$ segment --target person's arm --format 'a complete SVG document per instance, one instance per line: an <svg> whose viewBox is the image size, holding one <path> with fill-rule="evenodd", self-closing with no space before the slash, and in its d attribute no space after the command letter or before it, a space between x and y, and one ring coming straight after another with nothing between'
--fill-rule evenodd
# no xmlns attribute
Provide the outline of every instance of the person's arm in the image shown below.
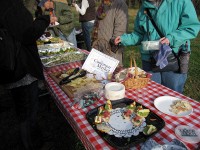
<svg viewBox="0 0 200 150"><path fill-rule="evenodd" d="M81 15L85 15L86 11L89 6L88 0L82 0L81 7L81 8L76 4L74 4L74 8L75 6L77 13L78 11Z"/></svg>
<svg viewBox="0 0 200 150"><path fill-rule="evenodd" d="M166 35L166 37L169 41L170 42L170 46L174 47L178 47L183 44L184 41L195 38L198 34L200 29L200 22L198 20L196 12L194 7L191 1L192 0L187 0L186 3L184 3L181 16L182 17L176 19L180 19L180 24L178 28L173 32Z"/></svg>
<svg viewBox="0 0 200 150"><path fill-rule="evenodd" d="M50 16L48 15L44 15L42 16L41 16L35 19L31 24L24 32L23 37L23 41L21 41L25 44L29 44L34 42L44 34L44 32L49 25L50 23Z"/></svg>
<svg viewBox="0 0 200 150"><path fill-rule="evenodd" d="M4 23L9 32L17 39L23 43L26 44L30 44L35 43L38 38L43 34L45 30L48 26L50 22L50 17L48 16L42 16L38 18L33 21L32 15L30 13L21 2L19 2L14 6L13 6L11 10L7 13L4 19Z"/></svg>

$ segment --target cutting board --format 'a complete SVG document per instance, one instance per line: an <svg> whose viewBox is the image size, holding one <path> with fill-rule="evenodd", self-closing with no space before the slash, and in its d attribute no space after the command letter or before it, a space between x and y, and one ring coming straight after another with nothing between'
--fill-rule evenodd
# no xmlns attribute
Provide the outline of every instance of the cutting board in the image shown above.
<svg viewBox="0 0 200 150"><path fill-rule="evenodd" d="M58 78L58 74L61 74L61 72L58 72L50 74L50 76L59 86L67 95L69 98L73 98L74 96L75 88L71 86L64 84L65 85L60 85L59 82L63 79Z"/></svg>

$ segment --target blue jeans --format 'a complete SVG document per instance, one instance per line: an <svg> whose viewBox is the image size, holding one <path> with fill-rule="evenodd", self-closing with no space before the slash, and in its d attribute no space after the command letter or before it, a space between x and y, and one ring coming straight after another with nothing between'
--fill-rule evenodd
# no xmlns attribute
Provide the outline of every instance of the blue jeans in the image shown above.
<svg viewBox="0 0 200 150"><path fill-rule="evenodd" d="M185 83L187 78L187 74L176 73L171 71L169 72L152 72L151 66L150 62L144 61L142 61L142 66L143 70L144 70L152 74L152 75L151 79L156 82L165 86L171 89L180 93L182 93L184 88Z"/></svg>
<svg viewBox="0 0 200 150"><path fill-rule="evenodd" d="M91 41L90 32L92 31L94 24L95 23L89 22L81 22L81 24L83 32L84 37L84 41L86 45L87 50L90 51L91 49Z"/></svg>

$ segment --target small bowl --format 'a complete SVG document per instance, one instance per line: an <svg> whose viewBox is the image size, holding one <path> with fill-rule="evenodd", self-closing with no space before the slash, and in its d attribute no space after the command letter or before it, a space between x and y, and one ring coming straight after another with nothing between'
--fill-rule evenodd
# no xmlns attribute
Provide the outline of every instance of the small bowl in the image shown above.
<svg viewBox="0 0 200 150"><path fill-rule="evenodd" d="M142 49L145 50L160 50L160 47L161 45L159 41L145 41L141 42L142 45Z"/></svg>
<svg viewBox="0 0 200 150"><path fill-rule="evenodd" d="M123 84L116 82L109 82L111 83L107 83L105 86L105 97L110 100L115 101L113 100L118 100L124 98L125 94L125 86Z"/></svg>

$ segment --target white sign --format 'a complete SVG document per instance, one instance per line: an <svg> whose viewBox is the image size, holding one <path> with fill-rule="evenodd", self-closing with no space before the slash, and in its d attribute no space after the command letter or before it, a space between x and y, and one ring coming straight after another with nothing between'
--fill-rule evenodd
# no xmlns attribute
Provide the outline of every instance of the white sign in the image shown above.
<svg viewBox="0 0 200 150"><path fill-rule="evenodd" d="M85 61L82 67L82 69L86 70L91 73L98 75L102 75L102 77L107 78L108 73L113 73L117 66L119 62L120 61L103 53L93 48Z"/></svg>

